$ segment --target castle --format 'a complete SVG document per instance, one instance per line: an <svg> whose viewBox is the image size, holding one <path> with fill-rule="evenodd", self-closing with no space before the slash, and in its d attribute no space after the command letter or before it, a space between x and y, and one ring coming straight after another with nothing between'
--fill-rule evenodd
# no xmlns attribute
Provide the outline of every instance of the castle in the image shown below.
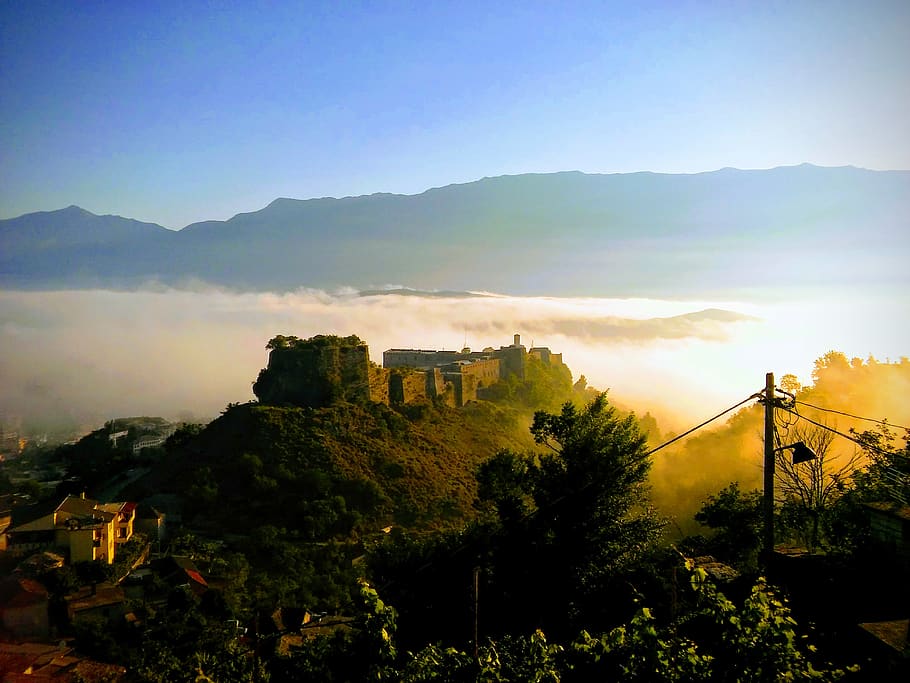
<svg viewBox="0 0 910 683"><path fill-rule="evenodd" d="M495 349L489 347L477 353L465 347L461 352L411 349L389 349L384 352L382 367L370 362L368 346L356 336L340 337L321 335L305 340L281 336L273 338L266 347L270 349L268 366L261 371L252 389L261 403L276 405L287 404L310 407L326 405L336 400L381 402L387 404L406 404L428 399L439 399L455 407L483 398L487 388L511 375L524 380L528 358L532 356L548 365L563 365L562 356L545 347L534 347L528 350L520 343L520 335L514 334L513 344Z"/></svg>

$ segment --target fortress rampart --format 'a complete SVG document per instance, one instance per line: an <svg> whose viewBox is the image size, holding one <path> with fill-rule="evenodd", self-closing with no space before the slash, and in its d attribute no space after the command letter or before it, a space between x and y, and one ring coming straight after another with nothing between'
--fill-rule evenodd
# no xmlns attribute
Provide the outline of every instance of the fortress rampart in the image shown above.
<svg viewBox="0 0 910 683"><path fill-rule="evenodd" d="M464 348L461 352L412 349L389 349L383 353L383 368L370 363L368 346L355 336L345 338L319 335L308 340L279 336L270 341L268 366L262 370L253 386L253 391L261 403L273 405L322 406L341 400L356 402L368 400L388 404L405 404L426 400L440 400L457 407L478 399L479 392L512 374L523 380L529 353L547 364L562 364L561 354L555 354L545 347L534 347L528 353L516 333L513 345L476 352Z"/></svg>
<svg viewBox="0 0 910 683"><path fill-rule="evenodd" d="M262 370L253 386L253 390L260 402L273 405L287 404L308 407L327 405L337 400L358 401L370 399L370 382L368 346L355 337L342 338L323 336L318 336L307 340L301 340L294 338L276 337L269 344L270 351L268 366Z"/></svg>

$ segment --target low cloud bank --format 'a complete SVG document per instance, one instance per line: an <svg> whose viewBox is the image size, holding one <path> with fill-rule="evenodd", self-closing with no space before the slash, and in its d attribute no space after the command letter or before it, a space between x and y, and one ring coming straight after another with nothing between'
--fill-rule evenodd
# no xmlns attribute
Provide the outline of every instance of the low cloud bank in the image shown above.
<svg viewBox="0 0 910 683"><path fill-rule="evenodd" d="M252 399L251 384L268 359L265 344L273 335L357 334L369 344L373 361L381 363L382 351L392 347L449 349L508 345L517 332L525 345L547 346L561 353L576 377L584 373L590 385L608 389L621 402L659 415L665 428L678 428L709 415L761 388L765 372L794 373L809 382L813 360L831 348L864 357L871 353L883 359L900 355L906 338L893 316L893 301L850 303L848 296L772 304L636 299L519 297L490 294L396 292L338 293L307 289L285 294L160 289L152 291L117 292L103 291L0 292L0 419L64 417L90 427L113 417L142 414L205 420L214 416L228 403Z"/></svg>

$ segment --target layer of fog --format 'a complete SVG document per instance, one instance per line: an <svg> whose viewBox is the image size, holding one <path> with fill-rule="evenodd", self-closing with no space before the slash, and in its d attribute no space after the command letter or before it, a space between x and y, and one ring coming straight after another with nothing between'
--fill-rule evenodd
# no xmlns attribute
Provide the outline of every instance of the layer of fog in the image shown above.
<svg viewBox="0 0 910 683"><path fill-rule="evenodd" d="M517 332L525 345L547 346L562 355L576 377L584 373L589 384L606 390L623 403L659 416L662 430L678 430L715 413L762 388L765 372L792 373L809 383L814 360L832 348L859 357L896 358L907 353L905 325L899 314L900 297L865 300L848 292L805 300L769 303L616 299L581 299L499 296L408 296L375 293L368 296L307 290L286 294L162 290L131 292L92 291L0 292L0 421L66 416L88 429L116 416L145 415L202 420L213 418L228 403L252 400L251 384L267 361L266 343L273 335L357 334L369 344L372 359L380 364L384 348L458 349L508 345Z"/></svg>

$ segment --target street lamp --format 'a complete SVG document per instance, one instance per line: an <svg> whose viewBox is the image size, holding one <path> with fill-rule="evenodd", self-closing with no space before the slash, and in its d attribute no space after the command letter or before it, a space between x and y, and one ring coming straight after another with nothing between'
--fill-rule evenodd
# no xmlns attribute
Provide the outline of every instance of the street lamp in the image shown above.
<svg viewBox="0 0 910 683"><path fill-rule="evenodd" d="M818 456L802 441L775 449L773 444L774 438L774 409L776 401L774 394L775 390L773 373L766 373L766 383L762 401L765 409L764 432L764 465L762 510L763 514L763 546L762 551L766 568L774 552L774 497L775 455L777 451L789 449L793 449L793 463L796 464L814 459Z"/></svg>
<svg viewBox="0 0 910 683"><path fill-rule="evenodd" d="M814 451L803 442L800 441L793 444L779 447L774 451L781 451L789 449L793 449L792 458L792 463L797 464L811 460L816 459L817 455Z"/></svg>

